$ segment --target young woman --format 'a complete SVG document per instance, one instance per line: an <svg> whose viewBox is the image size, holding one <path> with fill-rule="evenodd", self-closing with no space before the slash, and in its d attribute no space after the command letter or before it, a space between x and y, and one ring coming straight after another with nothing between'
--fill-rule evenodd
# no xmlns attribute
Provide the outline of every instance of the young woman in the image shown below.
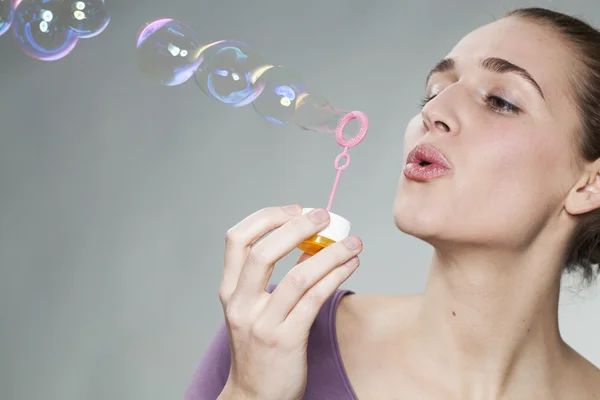
<svg viewBox="0 0 600 400"><path fill-rule="evenodd" d="M599 257L600 219L600 33L580 20L538 8L518 10L465 36L430 73L422 111L409 122L405 135L405 165L393 211L398 229L432 244L435 250L425 291L418 296L362 295L338 288L357 268L362 245L357 237L335 244L310 257L305 254L278 285L267 285L275 263L305 239L327 226L328 214L323 210L300 216L300 206L264 209L248 217L228 231L220 296L226 320L211 344L188 391L187 400L251 400L524 399L600 400L600 371L562 340L559 330L557 310L561 275L566 271L581 271L586 280L592 280Z"/></svg>

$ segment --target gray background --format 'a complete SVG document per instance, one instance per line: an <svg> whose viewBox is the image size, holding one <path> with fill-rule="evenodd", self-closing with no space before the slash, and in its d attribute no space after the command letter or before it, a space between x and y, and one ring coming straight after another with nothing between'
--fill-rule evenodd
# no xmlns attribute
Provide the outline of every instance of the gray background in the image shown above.
<svg viewBox="0 0 600 400"><path fill-rule="evenodd" d="M10 35L0 36L0 399L36 400L180 399L222 315L217 293L225 231L246 215L262 207L300 202L303 206L325 206L334 176L332 161L341 150L331 137L269 124L250 108L233 109L208 98L191 82L174 88L161 87L138 72L134 56L136 34L144 22L169 15L190 24L206 43L225 38L241 39L253 45L267 61L292 66L335 106L366 111L372 124L367 140L353 151L352 165L343 175L334 211L352 220L354 233L362 237L365 244L361 269L344 285L358 292L381 293L418 292L424 285L431 248L395 230L391 209L401 168L402 138L406 122L417 112L426 72L467 32L516 6L540 5L586 17L591 23L600 24L599 1L468 1L422 0L417 2L340 0L266 1L113 0L113 21L102 35L83 42L65 59L47 64L22 55ZM561 308L561 327L568 342L600 366L600 300L595 289L580 291L575 283L566 287ZM279 281L293 261L288 258L277 268L272 281Z"/></svg>

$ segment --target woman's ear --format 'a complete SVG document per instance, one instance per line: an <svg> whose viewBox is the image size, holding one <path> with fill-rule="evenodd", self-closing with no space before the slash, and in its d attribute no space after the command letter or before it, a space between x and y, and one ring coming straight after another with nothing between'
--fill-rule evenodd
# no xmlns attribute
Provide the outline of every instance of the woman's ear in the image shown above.
<svg viewBox="0 0 600 400"><path fill-rule="evenodd" d="M587 168L583 175L574 186L569 193L565 202L565 208L568 213L572 215L578 215L586 213L596 209L600 208L600 159L597 160Z"/></svg>

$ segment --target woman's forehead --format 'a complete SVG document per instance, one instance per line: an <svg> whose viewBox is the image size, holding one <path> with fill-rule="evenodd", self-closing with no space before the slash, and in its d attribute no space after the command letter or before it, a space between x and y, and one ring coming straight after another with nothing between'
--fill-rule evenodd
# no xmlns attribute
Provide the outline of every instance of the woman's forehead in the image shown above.
<svg viewBox="0 0 600 400"><path fill-rule="evenodd" d="M545 91L556 95L562 98L569 86L569 77L574 75L573 70L576 66L576 59L564 40L557 34L553 32L551 28L516 17L504 18L479 28L473 31L460 40L446 57L454 59L458 68L478 65L487 58L497 58L506 60L528 71Z"/></svg>

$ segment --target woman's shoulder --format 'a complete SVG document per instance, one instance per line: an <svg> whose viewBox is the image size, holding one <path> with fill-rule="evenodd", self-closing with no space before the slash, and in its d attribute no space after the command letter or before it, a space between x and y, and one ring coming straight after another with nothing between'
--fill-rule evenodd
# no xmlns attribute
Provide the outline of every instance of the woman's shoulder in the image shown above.
<svg viewBox="0 0 600 400"><path fill-rule="evenodd" d="M566 370L567 378L565 380L566 386L566 390L569 394L570 398L595 399L600 399L600 368L594 364L567 344L568 348L571 367Z"/></svg>
<svg viewBox="0 0 600 400"><path fill-rule="evenodd" d="M402 332L409 323L416 312L421 296L417 295L356 294L349 296L344 296L339 303L336 314L335 328L337 340L346 364L350 367L355 364L360 364L363 356L362 351L371 351L368 349L381 349L382 343L389 343L389 336L397 336L395 332Z"/></svg>

